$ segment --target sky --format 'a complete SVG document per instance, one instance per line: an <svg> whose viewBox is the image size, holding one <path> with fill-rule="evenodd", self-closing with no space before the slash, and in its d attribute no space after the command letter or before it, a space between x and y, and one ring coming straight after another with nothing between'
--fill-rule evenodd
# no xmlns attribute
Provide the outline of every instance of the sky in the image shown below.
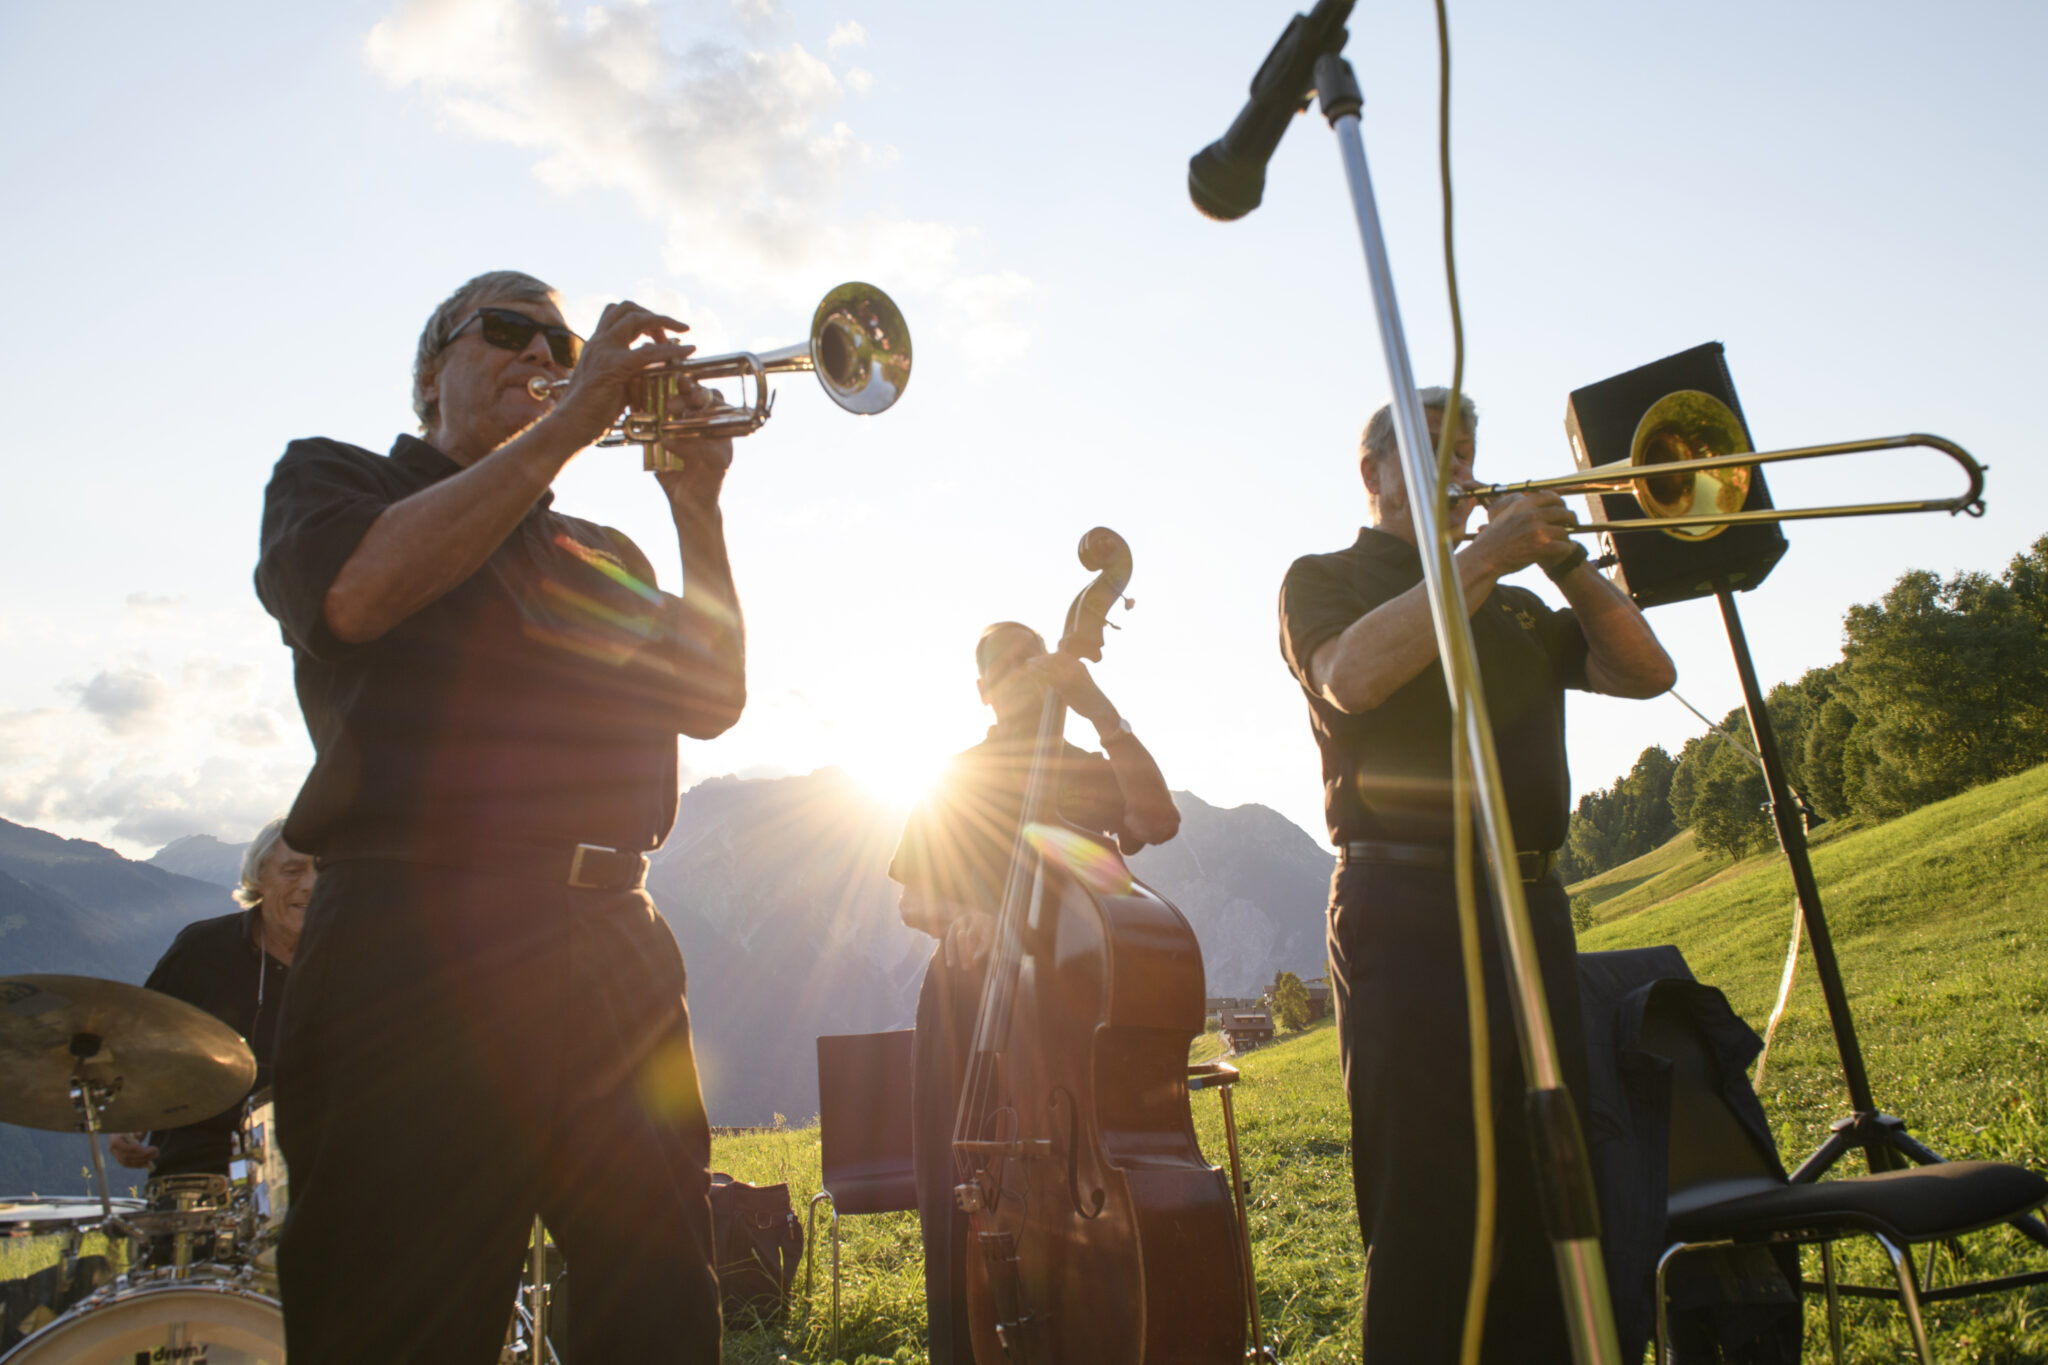
<svg viewBox="0 0 2048 1365"><path fill-rule="evenodd" d="M470 274L510 266L552 281L579 329L620 296L687 318L705 351L800 341L817 298L846 278L888 289L916 336L915 378L894 411L855 419L791 375L770 425L741 444L724 498L734 567L750 630L750 709L726 737L683 746L684 781L841 768L900 798L983 732L970 649L983 623L1017 617L1052 632L1086 578L1073 547L1097 523L1130 541L1136 572L1097 677L1179 787L1220 805L1262 802L1321 836L1319 773L1302 699L1276 652L1274 593L1294 557L1348 545L1366 516L1354 446L1388 386L1334 137L1319 117L1298 118L1273 161L1263 208L1230 226L1201 219L1185 196L1185 160L1224 129L1294 2L998 6L882 0L560 4L547 0L406 0L165 5L0 1L0 178L12 324L0 330L9 534L0 541L0 816L143 855L187 833L238 839L287 806L311 758L281 641L250 589L264 481L290 439L324 434L381 451L411 426L409 361L426 314ZM1911 569L1997 571L2048 529L2037 407L2048 96L2032 67L2048 43L2048 8L2034 3L1659 3L1451 0L1456 237L1482 477L1508 481L1571 471L1561 420L1569 390L1706 340L1721 340L1757 441L1778 447L1924 429L1959 441L1990 466L1987 515L1799 523L1780 567L1740 604L1766 685L1839 657L1841 615ZM1367 97L1364 131L1418 376L1439 382L1451 366L1436 175L1434 11L1421 0L1359 0L1349 50ZM1568 724L1575 791L1608 785L1651 743L1675 749L1702 727L1675 702L1572 697ZM628 530L674 584L675 546L659 494L631 449L585 453L557 481L558 506ZM1958 482L1941 457L1902 453L1772 471L1780 505L1943 496ZM1686 698L1717 717L1741 697L1712 601L1654 610ZM1514 580L1559 600L1533 569Z"/></svg>

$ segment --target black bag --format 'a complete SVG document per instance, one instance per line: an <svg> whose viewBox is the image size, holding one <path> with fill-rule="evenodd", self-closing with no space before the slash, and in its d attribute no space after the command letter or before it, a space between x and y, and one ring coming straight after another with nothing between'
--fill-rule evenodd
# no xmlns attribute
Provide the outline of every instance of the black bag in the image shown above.
<svg viewBox="0 0 2048 1365"><path fill-rule="evenodd" d="M729 1318L739 1309L765 1316L781 1311L802 1258L804 1240L801 1224L793 1212L787 1184L758 1187L739 1182L724 1172L713 1172L710 1192L716 1273L719 1281L723 1313Z"/></svg>

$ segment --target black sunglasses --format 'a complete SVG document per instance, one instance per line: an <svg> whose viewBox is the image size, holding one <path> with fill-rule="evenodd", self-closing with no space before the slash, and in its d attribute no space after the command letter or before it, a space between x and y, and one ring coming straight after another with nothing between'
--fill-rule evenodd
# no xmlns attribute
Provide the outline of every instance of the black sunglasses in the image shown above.
<svg viewBox="0 0 2048 1365"><path fill-rule="evenodd" d="M478 309L448 335L449 345L473 322L480 322L480 336L484 342L494 347L514 352L523 351L537 333L545 335L553 362L564 368L573 368L580 354L583 341L564 326L543 323L513 309L485 306Z"/></svg>

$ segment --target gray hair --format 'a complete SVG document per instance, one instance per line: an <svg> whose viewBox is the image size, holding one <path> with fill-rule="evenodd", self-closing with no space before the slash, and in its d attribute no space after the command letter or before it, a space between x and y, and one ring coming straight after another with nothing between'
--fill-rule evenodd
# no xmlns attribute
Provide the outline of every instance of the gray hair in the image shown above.
<svg viewBox="0 0 2048 1365"><path fill-rule="evenodd" d="M559 304L557 292L542 281L521 271L502 270L483 273L466 282L438 306L428 320L419 338L413 373L413 405L422 433L430 432L438 418L438 402L427 398L426 387L437 377L441 355L452 340L454 331L480 306L496 302L514 302Z"/></svg>
<svg viewBox="0 0 2048 1365"><path fill-rule="evenodd" d="M1395 453L1396 443L1392 406L1390 402L1374 412L1365 427L1360 443L1361 456L1383 458ZM1443 412L1449 402L1450 390L1441 386L1430 386L1419 390L1417 395L1425 411ZM1477 415L1476 406L1469 394L1461 392L1459 405L1461 430L1469 434L1476 431Z"/></svg>
<svg viewBox="0 0 2048 1365"><path fill-rule="evenodd" d="M286 818L278 817L264 826L245 848L240 867L239 882L232 892L233 899L244 908L254 908L261 902L261 892L258 883L264 867L273 851L281 844Z"/></svg>

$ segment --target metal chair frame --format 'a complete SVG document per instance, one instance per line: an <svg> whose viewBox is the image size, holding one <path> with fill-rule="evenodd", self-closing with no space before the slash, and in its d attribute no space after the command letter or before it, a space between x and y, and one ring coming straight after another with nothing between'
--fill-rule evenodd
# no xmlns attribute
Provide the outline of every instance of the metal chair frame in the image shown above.
<svg viewBox="0 0 2048 1365"><path fill-rule="evenodd" d="M1998 1292L2048 1281L2048 1271L2036 1271L1933 1288L1935 1250L1945 1241L1959 1257L1956 1237L2022 1218L2048 1201L2048 1183L2035 1180L2032 1201L2015 1206L2009 1199L1993 1208L1984 1203L1946 1225L1912 1237L1895 1224L1902 1221L1866 1206L1807 1211L1795 1225L1718 1238L1677 1239L1668 1244L1656 1263L1655 1360L1669 1359L1667 1271L1677 1256L1712 1248L1818 1245L1822 1269L1821 1284L1802 1281L1802 1287L1824 1291L1832 1360L1841 1361L1840 1296L1894 1299L1902 1305L1921 1365L1934 1365L1922 1307L1923 1303ZM1688 1140L1704 1150L1718 1142L1727 1158L1709 1181L1692 1186L1696 1203L1683 1216L1695 1222L1726 1206L1732 1217L1753 1221L1772 1194L1815 1188L1784 1176L1774 1155L1755 1150L1755 1139L1742 1130L1750 1150L1746 1169L1741 1148L1727 1133L1707 1132L1710 1122L1681 1123L1680 1103L1690 1102L1694 1119L1714 1119L1716 1108L1738 1126L1725 1098L1705 1083L1714 1064L1691 1020L1668 1024L1663 1002L1653 998L1639 1045L1646 1051L1670 1053L1674 1107L1671 1142L1674 1153ZM1833 1243L1862 1233L1875 1239L1892 1266L1896 1287L1839 1285L1835 1273ZM1954 1163L1962 1178L2003 1175L2018 1169L1997 1162ZM1880 1174L1825 1182L1868 1190L1888 1177ZM1923 1283L1917 1283L1911 1248L1916 1245L1930 1246ZM1718 1185L1720 1197L1701 1199Z"/></svg>
<svg viewBox="0 0 2048 1365"><path fill-rule="evenodd" d="M856 1212L860 1214L915 1211L916 1207L911 1155L908 1092L912 1029L871 1034L822 1036L817 1039L820 1085L821 1190L810 1199L807 1210L805 1300L810 1303L815 1294L817 1211L820 1202L831 1205L831 1350L836 1358L840 1341L841 1257L839 1198L829 1188L851 1172L834 1172L834 1162L825 1159L835 1128L830 1119L841 1111L827 1100L857 1088L857 1082L880 1076L898 1082L897 1097L904 1101L899 1123L890 1119L895 1107L886 1103L876 1113L883 1119L860 1136L881 1139L879 1144L859 1148L869 1167L861 1176L863 1195ZM865 1093L873 1093L882 1087L867 1087Z"/></svg>

